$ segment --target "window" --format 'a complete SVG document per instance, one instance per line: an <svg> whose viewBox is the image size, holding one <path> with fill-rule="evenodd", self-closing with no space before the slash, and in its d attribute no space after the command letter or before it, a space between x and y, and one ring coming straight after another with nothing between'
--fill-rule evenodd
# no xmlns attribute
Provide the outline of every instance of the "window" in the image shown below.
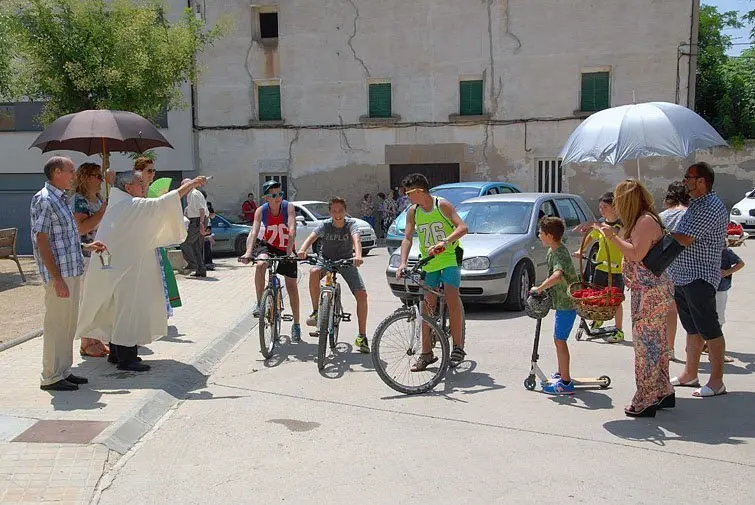
<svg viewBox="0 0 755 505"><path fill-rule="evenodd" d="M274 85L260 85L257 87L258 93L258 99L259 121L278 121L282 120L281 109L281 103L280 84Z"/></svg>
<svg viewBox="0 0 755 505"><path fill-rule="evenodd" d="M278 12L259 12L260 38L263 39L278 39Z"/></svg>
<svg viewBox="0 0 755 505"><path fill-rule="evenodd" d="M390 83L371 83L369 86L369 118L389 118L392 114L392 92Z"/></svg>
<svg viewBox="0 0 755 505"><path fill-rule="evenodd" d="M581 76L581 103L580 110L584 112L596 112L610 107L610 72L605 71L603 72L583 72Z"/></svg>
<svg viewBox="0 0 755 505"><path fill-rule="evenodd" d="M547 192L560 193L563 189L563 176L561 160L553 159L537 160L537 192Z"/></svg>
<svg viewBox="0 0 755 505"><path fill-rule="evenodd" d="M538 221L544 217L558 217L558 214L552 200L548 200L543 203L540 208L538 215Z"/></svg>
<svg viewBox="0 0 755 505"><path fill-rule="evenodd" d="M499 191L497 187L493 187L488 190L487 189L486 195L492 195L499 194Z"/></svg>
<svg viewBox="0 0 755 505"><path fill-rule="evenodd" d="M556 205L558 209L560 217L564 220L567 228L571 228L580 224L581 222L576 210L570 202L566 199L556 199Z"/></svg>
<svg viewBox="0 0 755 505"><path fill-rule="evenodd" d="M44 128L37 118L42 114L44 107L44 102L17 102L13 103L0 104L0 131L42 131Z"/></svg>
<svg viewBox="0 0 755 505"><path fill-rule="evenodd" d="M578 202L573 199L569 199L569 201L575 208L582 222L586 222L587 221L587 217L581 206L580 206Z"/></svg>
<svg viewBox="0 0 755 505"><path fill-rule="evenodd" d="M503 194L512 193L516 193L519 191L516 191L513 187L507 186L503 186L500 188L500 192Z"/></svg>
<svg viewBox="0 0 755 505"><path fill-rule="evenodd" d="M460 82L459 94L460 98L460 106L459 113L461 116L474 115L483 115L483 80L465 80Z"/></svg>

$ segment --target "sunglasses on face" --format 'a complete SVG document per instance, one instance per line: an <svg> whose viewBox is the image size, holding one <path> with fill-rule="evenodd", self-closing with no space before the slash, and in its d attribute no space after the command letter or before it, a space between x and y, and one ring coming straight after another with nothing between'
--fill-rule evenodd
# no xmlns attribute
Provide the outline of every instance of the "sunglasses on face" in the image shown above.
<svg viewBox="0 0 755 505"><path fill-rule="evenodd" d="M413 188L415 189L406 190L405 194L408 195L413 194L411 193L420 192L424 190L420 188L419 188Z"/></svg>
<svg viewBox="0 0 755 505"><path fill-rule="evenodd" d="M265 196L272 198L280 198L284 196L284 194L281 190L281 192L275 193L269 193Z"/></svg>
<svg viewBox="0 0 755 505"><path fill-rule="evenodd" d="M689 175L685 175L684 178L686 180L694 180L702 178L699 176Z"/></svg>
<svg viewBox="0 0 755 505"><path fill-rule="evenodd" d="M144 172L151 173L155 173L156 171L156 169L152 168L147 168L149 169L145 169Z"/></svg>

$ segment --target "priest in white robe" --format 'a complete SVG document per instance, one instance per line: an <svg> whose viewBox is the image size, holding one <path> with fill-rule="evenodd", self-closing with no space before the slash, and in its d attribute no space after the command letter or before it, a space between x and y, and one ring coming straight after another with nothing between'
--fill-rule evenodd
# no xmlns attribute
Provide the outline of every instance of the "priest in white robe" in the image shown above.
<svg viewBox="0 0 755 505"><path fill-rule="evenodd" d="M110 194L107 209L100 223L95 240L107 242L110 255L109 268L105 268L97 258L93 258L85 275L82 299L78 318L77 337L83 335L111 343L111 355L109 359L122 370L146 371L150 368L137 357L137 345L145 345L167 333L167 313L159 264L154 252L156 248L182 243L186 236L180 199L194 189L205 184L207 179L201 176L158 198L146 198L147 187L139 172L132 171L118 174L116 185Z"/></svg>

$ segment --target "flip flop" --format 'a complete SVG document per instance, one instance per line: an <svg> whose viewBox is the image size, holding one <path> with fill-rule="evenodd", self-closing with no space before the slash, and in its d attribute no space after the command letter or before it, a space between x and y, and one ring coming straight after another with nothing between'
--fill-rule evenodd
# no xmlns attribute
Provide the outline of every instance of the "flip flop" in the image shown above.
<svg viewBox="0 0 755 505"><path fill-rule="evenodd" d="M723 395L727 393L725 385L722 384L721 388L715 392L713 389L706 385L693 392L692 395L699 398L710 397L716 396Z"/></svg>
<svg viewBox="0 0 755 505"><path fill-rule="evenodd" d="M686 387L694 387L696 388L700 386L699 379L700 378L694 378L693 380L683 383L681 383L678 377L674 377L670 379L670 382L672 386Z"/></svg>

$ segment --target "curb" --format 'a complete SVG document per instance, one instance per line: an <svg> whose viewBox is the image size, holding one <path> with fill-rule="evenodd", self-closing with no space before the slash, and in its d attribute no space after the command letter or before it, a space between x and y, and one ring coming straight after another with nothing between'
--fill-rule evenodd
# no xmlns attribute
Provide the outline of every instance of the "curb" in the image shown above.
<svg viewBox="0 0 755 505"><path fill-rule="evenodd" d="M39 328L20 337L15 338L0 344L0 352L4 351L38 337L42 335L43 329Z"/></svg>
<svg viewBox="0 0 755 505"><path fill-rule="evenodd" d="M254 318L251 310L234 325L234 326L211 342L196 356L186 364L194 367L200 373L187 378L184 369L166 377L166 384L160 389L153 392L144 400L123 415L91 442L101 444L122 455L129 451L143 436L149 432L164 415L186 396L187 392L209 375L213 368L223 360L238 343L257 327L258 318Z"/></svg>

